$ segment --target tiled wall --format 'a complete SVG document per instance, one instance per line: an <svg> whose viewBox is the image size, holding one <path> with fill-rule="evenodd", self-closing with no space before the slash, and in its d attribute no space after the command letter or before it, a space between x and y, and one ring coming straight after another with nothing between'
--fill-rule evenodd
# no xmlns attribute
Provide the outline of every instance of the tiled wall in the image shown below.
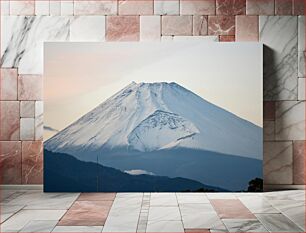
<svg viewBox="0 0 306 233"><path fill-rule="evenodd" d="M304 57L305 53L304 10L304 0L107 0L94 1L74 0L47 0L9 1L1 0L1 52L2 60L0 98L0 153L2 177L1 182L7 184L36 184L42 182L42 157L43 105L42 99L43 41L132 41L197 39L210 42L215 41L259 41L265 44L264 59L264 177L266 184L304 184L305 112L305 70Z"/></svg>

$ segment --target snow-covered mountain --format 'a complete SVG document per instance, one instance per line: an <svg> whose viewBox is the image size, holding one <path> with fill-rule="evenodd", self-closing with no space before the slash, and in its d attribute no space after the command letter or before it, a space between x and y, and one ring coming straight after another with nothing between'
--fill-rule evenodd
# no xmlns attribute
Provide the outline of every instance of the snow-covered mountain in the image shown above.
<svg viewBox="0 0 306 233"><path fill-rule="evenodd" d="M255 125L207 101L176 83L138 83L133 82L72 124L45 142L45 148L50 151L72 154L86 161L85 152L122 149L145 152L175 148L185 148L210 151L258 159L262 159L262 129Z"/></svg>

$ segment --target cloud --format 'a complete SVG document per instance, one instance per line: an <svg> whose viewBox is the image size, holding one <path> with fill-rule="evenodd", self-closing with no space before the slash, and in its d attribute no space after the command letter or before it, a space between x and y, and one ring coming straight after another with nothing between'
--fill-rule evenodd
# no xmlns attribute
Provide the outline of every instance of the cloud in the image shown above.
<svg viewBox="0 0 306 233"><path fill-rule="evenodd" d="M50 131L53 132L58 132L60 131L49 126L44 126L44 130Z"/></svg>
<svg viewBox="0 0 306 233"><path fill-rule="evenodd" d="M123 172L130 174L131 175L155 175L154 173L143 170L137 169L133 170L127 170Z"/></svg>

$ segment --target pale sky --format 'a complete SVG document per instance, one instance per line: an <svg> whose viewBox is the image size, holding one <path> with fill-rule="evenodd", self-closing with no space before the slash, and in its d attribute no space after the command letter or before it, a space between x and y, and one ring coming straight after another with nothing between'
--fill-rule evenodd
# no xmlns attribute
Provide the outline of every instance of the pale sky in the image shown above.
<svg viewBox="0 0 306 233"><path fill-rule="evenodd" d="M57 130L61 130L103 102L108 98L132 82L175 82L192 91L206 100L233 113L242 118L262 127L262 82L263 72L262 45L258 43L226 43L206 42L200 41L192 41L138 42L77 43L65 42L55 42L45 43L44 54L44 98L45 102L44 111L44 124ZM57 132L45 131L44 138L46 140Z"/></svg>

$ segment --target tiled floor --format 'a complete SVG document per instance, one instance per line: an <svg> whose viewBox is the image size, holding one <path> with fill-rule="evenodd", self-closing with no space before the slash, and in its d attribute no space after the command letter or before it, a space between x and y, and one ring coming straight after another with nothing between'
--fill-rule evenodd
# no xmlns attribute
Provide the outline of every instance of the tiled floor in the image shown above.
<svg viewBox="0 0 306 233"><path fill-rule="evenodd" d="M135 232L188 232L192 233L217 232L305 232L305 191L289 191L261 193L130 193L44 193L39 190L9 190L5 189L0 192L1 202L1 232Z"/></svg>

